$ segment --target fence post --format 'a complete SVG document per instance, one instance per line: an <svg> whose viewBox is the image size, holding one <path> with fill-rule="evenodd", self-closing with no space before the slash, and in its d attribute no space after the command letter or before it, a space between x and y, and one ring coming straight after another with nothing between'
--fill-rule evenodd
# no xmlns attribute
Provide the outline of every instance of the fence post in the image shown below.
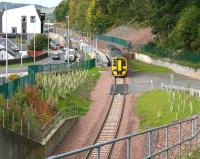
<svg viewBox="0 0 200 159"><path fill-rule="evenodd" d="M165 129L165 133L166 139L165 143L166 153L166 159L168 159L168 125Z"/></svg>
<svg viewBox="0 0 200 159"><path fill-rule="evenodd" d="M148 132L149 140L149 158L151 158L151 131Z"/></svg>
<svg viewBox="0 0 200 159"><path fill-rule="evenodd" d="M181 147L182 143L181 145L182 138L182 134L181 127L182 123L180 123L179 126L179 142L180 144L179 149L180 147L179 151L179 155L181 158L181 152L182 154L181 150L182 146Z"/></svg>
<svg viewBox="0 0 200 159"><path fill-rule="evenodd" d="M3 112L3 129L5 126L5 110L4 108L2 114Z"/></svg>
<svg viewBox="0 0 200 159"><path fill-rule="evenodd" d="M128 138L127 140L126 138L127 144L127 159L131 159L130 150L130 146L131 142L130 144L130 138Z"/></svg>
<svg viewBox="0 0 200 159"><path fill-rule="evenodd" d="M100 147L98 147L96 148L97 154L96 159L100 159Z"/></svg>
<svg viewBox="0 0 200 159"><path fill-rule="evenodd" d="M191 134L190 147L190 152L192 149L192 142L194 134L194 119L192 119L191 122Z"/></svg>
<svg viewBox="0 0 200 159"><path fill-rule="evenodd" d="M28 121L28 140L30 137L30 123Z"/></svg>
<svg viewBox="0 0 200 159"><path fill-rule="evenodd" d="M195 118L195 143L197 146L197 140L198 136L197 131L197 124L198 114Z"/></svg>
<svg viewBox="0 0 200 159"><path fill-rule="evenodd" d="M14 113L12 113L12 131L14 131Z"/></svg>
<svg viewBox="0 0 200 159"><path fill-rule="evenodd" d="M20 133L22 136L23 131L22 130L22 117L20 120Z"/></svg>

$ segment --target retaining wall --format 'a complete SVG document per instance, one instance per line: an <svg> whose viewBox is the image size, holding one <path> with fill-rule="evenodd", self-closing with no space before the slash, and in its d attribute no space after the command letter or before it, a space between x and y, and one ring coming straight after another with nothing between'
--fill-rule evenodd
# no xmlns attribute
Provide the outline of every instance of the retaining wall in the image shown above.
<svg viewBox="0 0 200 159"><path fill-rule="evenodd" d="M49 136L47 141L43 143L39 143L34 141L32 141L20 135L14 133L4 128L0 127L0 159L43 159L50 155L56 147L63 139L66 134L71 128L74 125L78 118L70 118L72 119L65 120L56 130L56 127L53 133Z"/></svg>
<svg viewBox="0 0 200 159"><path fill-rule="evenodd" d="M200 81L200 69L195 69L188 67L173 63L162 60L157 60L150 57L146 55L138 53L135 53L135 58L140 61L150 64L156 65L158 66L162 66L168 68L177 73L180 74L196 79L199 79Z"/></svg>

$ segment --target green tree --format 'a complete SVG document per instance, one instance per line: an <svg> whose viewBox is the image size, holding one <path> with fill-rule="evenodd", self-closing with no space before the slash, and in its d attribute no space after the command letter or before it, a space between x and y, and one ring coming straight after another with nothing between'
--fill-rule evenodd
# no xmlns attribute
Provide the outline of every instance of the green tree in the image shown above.
<svg viewBox="0 0 200 159"><path fill-rule="evenodd" d="M191 50L196 51L200 51L200 11L200 7L198 7L194 5L192 5L183 10L181 13L180 19L178 21L175 28L174 29L169 35L169 46L173 47L176 49Z"/></svg>
<svg viewBox="0 0 200 159"><path fill-rule="evenodd" d="M63 0L59 3L58 7L57 5L53 13L54 14L57 21L58 22L64 21L65 20L65 16L67 15L69 9L69 5L68 0Z"/></svg>
<svg viewBox="0 0 200 159"><path fill-rule="evenodd" d="M42 34L37 34L35 37L35 50L39 50L38 51L42 50L47 49L48 45L48 37L46 35ZM32 38L29 45L28 46L29 50L34 50L34 38Z"/></svg>

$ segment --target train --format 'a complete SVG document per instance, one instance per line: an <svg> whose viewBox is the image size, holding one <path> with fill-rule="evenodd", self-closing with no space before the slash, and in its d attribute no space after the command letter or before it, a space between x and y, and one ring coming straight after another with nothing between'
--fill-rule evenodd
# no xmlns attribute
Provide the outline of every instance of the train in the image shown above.
<svg viewBox="0 0 200 159"><path fill-rule="evenodd" d="M127 63L127 59L121 56L122 57L118 56L114 56L116 57L112 57L111 67L113 76L118 77L126 77L127 75L127 67L128 69Z"/></svg>
<svg viewBox="0 0 200 159"><path fill-rule="evenodd" d="M124 56L123 58L123 54L120 49L119 49L114 45L107 45L107 52L108 52L107 56L110 62L111 68L112 73L114 77L126 77L127 75L127 71L128 67L127 60Z"/></svg>

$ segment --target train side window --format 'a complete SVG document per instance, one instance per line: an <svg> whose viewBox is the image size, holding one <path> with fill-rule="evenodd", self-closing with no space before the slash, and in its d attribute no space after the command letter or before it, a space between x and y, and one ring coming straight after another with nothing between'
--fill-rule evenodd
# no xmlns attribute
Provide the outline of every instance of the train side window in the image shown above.
<svg viewBox="0 0 200 159"><path fill-rule="evenodd" d="M113 62L113 66L117 66L117 61L115 59Z"/></svg>
<svg viewBox="0 0 200 159"><path fill-rule="evenodd" d="M122 66L126 66L126 61L122 61Z"/></svg>

